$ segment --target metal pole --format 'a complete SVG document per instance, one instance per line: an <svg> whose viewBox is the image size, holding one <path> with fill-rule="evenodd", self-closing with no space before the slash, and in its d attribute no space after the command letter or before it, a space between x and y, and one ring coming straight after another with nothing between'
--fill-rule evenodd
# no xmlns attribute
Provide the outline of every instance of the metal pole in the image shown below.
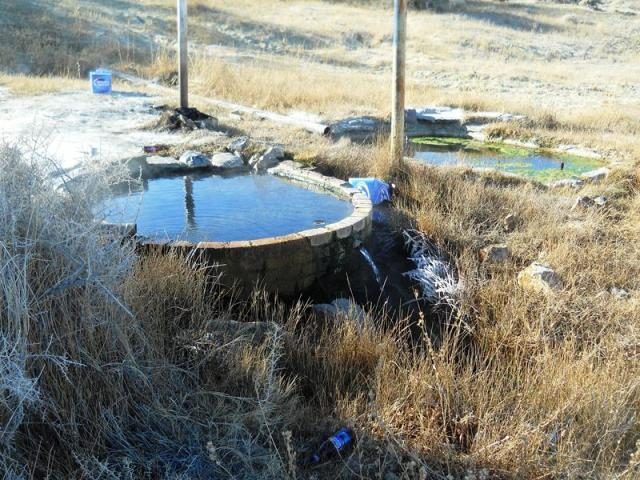
<svg viewBox="0 0 640 480"><path fill-rule="evenodd" d="M179 69L180 108L189 108L188 85L188 39L187 16L187 0L177 0L177 21L178 43Z"/></svg>
<svg viewBox="0 0 640 480"><path fill-rule="evenodd" d="M406 58L405 54L406 48L407 0L394 0L394 49L392 107L391 132L391 152L393 167L402 167L405 142L405 70Z"/></svg>

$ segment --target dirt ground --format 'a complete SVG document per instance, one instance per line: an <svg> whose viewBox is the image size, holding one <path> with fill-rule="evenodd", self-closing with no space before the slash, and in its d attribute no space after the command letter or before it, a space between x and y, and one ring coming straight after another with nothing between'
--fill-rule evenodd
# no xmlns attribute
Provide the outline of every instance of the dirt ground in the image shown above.
<svg viewBox="0 0 640 480"><path fill-rule="evenodd" d="M579 5L528 0L503 2L473 0L450 12L410 11L408 23L407 90L409 106L452 105L473 109L525 113L533 122L510 133L527 138L545 138L545 142L582 144L633 162L640 151L637 135L640 130L640 60L639 5L635 2L609 1L596 10ZM326 121L362 114L386 115L389 111L392 44L392 8L307 0L251 2L247 0L211 2L200 0L190 2L191 84L192 92L284 113L297 112ZM88 0L54 2L27 0L18 4L0 0L8 27L0 31L1 46L18 42L18 50L0 50L0 62L8 72L61 74L84 78L88 70L104 64L165 82L175 71L175 5L171 0L118 1L114 4ZM0 82L23 94L38 93L38 85L4 77ZM36 25L33 30L20 28L21 24Z"/></svg>

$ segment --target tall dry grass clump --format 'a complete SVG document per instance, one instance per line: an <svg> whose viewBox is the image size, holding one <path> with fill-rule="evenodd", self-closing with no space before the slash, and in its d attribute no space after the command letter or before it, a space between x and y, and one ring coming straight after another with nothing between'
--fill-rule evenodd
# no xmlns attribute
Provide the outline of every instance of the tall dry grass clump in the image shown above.
<svg viewBox="0 0 640 480"><path fill-rule="evenodd" d="M53 189L39 160L27 158L15 147L3 146L0 150L0 384L0 469L11 478L177 478L211 478L223 476L238 478L281 478L282 465L273 437L287 421L280 407L292 405L289 389L276 368L282 337L269 329L258 344L236 337L230 345L216 342L212 321L230 316L236 304L203 271L175 258L153 257L139 264L130 244L110 235L94 221L92 208L99 182L69 185L63 194ZM255 317L257 311L250 306L234 311L236 321ZM285 312L276 309L271 317L285 324ZM227 389L231 379L244 388Z"/></svg>
<svg viewBox="0 0 640 480"><path fill-rule="evenodd" d="M0 152L0 262L0 372L1 468L14 477L161 478L377 478L392 474L399 478L560 478L636 478L640 470L639 376L640 314L637 299L617 299L607 290L614 286L638 290L638 177L619 171L597 188L610 192L611 204L605 211L571 211L571 198L522 181L470 172L409 166L399 181L399 206L432 243L459 283L454 309L422 310L416 325L372 307L320 318L299 303L287 305L257 290L247 299L219 286L216 272L178 257L152 255L138 260L130 245L110 236L93 221L92 204L101 182L71 184L63 195L50 188L44 170L11 147ZM357 445L342 458L310 469L303 461L325 436L344 424L355 428ZM562 278L563 289L550 296L528 293L517 286L517 271L535 259L552 265ZM507 242L513 254L507 263L491 266L478 261L477 249L492 242ZM342 169L362 172L361 149ZM520 218L514 231L506 232L502 222L507 213Z"/></svg>
<svg viewBox="0 0 640 480"><path fill-rule="evenodd" d="M640 402L637 347L640 312L637 300L617 300L608 292L613 286L636 290L639 271L635 216L628 208L637 200L638 190L632 177L623 176L598 189L618 192L616 200L604 211L571 211L573 198L509 179L463 171L440 171L433 168L415 168L403 189L418 227L448 253L465 285L461 315L450 320L452 326L461 321L460 328L447 333L439 349L431 357L431 370L423 363L413 367L404 394L420 398L422 391L433 407L442 424L438 444L445 448L437 456L464 454L477 465L488 465L518 477L577 475L589 477L616 476L631 478L638 473L637 452L640 429L636 416ZM523 291L516 283L517 272L536 259L554 267L563 279L563 289L550 297ZM483 265L478 258L479 248L492 243L506 243L512 251L512 259L501 265ZM520 221L514 232L504 231L505 215L514 214ZM429 415L421 412L419 420L428 423L414 431L430 432ZM423 381L436 375L441 380ZM400 414L395 421L403 428Z"/></svg>
<svg viewBox="0 0 640 480"><path fill-rule="evenodd" d="M576 195L566 191L552 191L527 181L463 169L441 169L414 165L406 166L406 175L398 178L400 197L397 204L451 265L459 284L455 309L421 319L423 333L416 342L388 332L375 341L365 327L351 342L353 351L364 349L350 365L359 365L353 388L331 387L335 406L343 415L357 418L363 428L386 445L402 442L405 468L410 462L436 478L441 474L461 478L636 478L640 472L639 456L640 424L637 418L640 401L638 358L640 306L634 292L630 298L618 298L612 292L614 287L636 292L640 276L637 205L639 196L637 177L632 171L617 171L602 184L589 187L585 193L608 195L609 203L605 209L571 209ZM549 296L526 291L517 284L518 272L535 260L552 266L562 278L563 288ZM327 402L326 386L343 377L345 370L329 374L334 359L314 364L308 357L310 349L304 347L299 354L326 380L311 392ZM506 263L484 264L477 255L482 246L505 242L512 253ZM340 328L315 341L319 353L325 340L330 347L320 358L342 351ZM359 162L344 163L348 174L367 172ZM319 160L324 169L334 170L335 158ZM517 220L515 229L505 227L505 216L514 215ZM429 331L435 322L440 325L436 335Z"/></svg>

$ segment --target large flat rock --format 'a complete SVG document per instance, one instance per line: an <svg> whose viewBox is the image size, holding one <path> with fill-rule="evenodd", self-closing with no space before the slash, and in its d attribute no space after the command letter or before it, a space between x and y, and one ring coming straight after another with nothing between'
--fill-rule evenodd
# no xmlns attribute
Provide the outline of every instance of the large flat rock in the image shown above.
<svg viewBox="0 0 640 480"><path fill-rule="evenodd" d="M405 123L406 133L408 137L435 136L468 137L481 135L484 127L491 123L516 120L524 118L523 116L500 112L470 112L460 108L437 106L427 106L405 109ZM329 133L333 138L347 137L356 141L371 140L377 135L388 132L390 126L386 119L369 116L347 118L334 123L329 128Z"/></svg>

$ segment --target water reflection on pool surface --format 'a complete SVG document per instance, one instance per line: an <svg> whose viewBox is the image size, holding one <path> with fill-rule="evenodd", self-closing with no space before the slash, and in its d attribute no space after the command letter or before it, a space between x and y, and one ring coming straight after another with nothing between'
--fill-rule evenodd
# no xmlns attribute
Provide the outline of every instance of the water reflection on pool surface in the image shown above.
<svg viewBox="0 0 640 480"><path fill-rule="evenodd" d="M529 150L522 148L513 148L506 154L496 149L488 148L470 148L462 144L427 144L413 143L416 152L414 158L433 165L444 166L464 166L472 168L493 169L541 181L550 181L574 177L601 167L604 163L597 159L586 158L567 155L561 155L557 156L536 150Z"/></svg>
<svg viewBox="0 0 640 480"><path fill-rule="evenodd" d="M226 241L249 240L289 234L336 222L350 215L353 210L351 203L328 193L311 190L272 175L251 175L227 176L190 174L184 176L164 177L146 180L139 189L120 189L102 202L96 214L113 223L136 223L138 234L157 240L166 239L179 239L193 242L206 241Z"/></svg>

